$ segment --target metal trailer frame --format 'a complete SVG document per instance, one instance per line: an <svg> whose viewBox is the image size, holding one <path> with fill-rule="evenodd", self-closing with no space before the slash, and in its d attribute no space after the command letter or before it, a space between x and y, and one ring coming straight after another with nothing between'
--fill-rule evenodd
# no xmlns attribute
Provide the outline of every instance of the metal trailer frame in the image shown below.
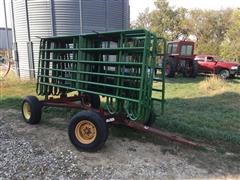
<svg viewBox="0 0 240 180"><path fill-rule="evenodd" d="M69 97L54 99L44 100L40 101L41 105L41 107L60 107L64 108L65 107L69 108L78 109L89 111L92 111L98 114L105 119L107 123L112 124L121 125L134 129L138 130L142 132L147 133L158 136L165 139L183 144L188 145L195 147L202 147L202 145L194 142L190 140L183 138L176 134L167 132L166 131L162 131L156 128L152 127L140 122L133 121L128 118L125 116L113 115L108 112L104 109L100 108L101 109L95 109L85 104L81 103L75 103L76 101L81 102L83 102L84 96L81 97L77 96L72 96L74 97Z"/></svg>
<svg viewBox="0 0 240 180"><path fill-rule="evenodd" d="M102 147L108 137L107 123L120 124L149 133L151 133L175 141L194 146L199 146L199 145L170 133L163 132L155 128L150 127L154 121L152 116L153 101L159 101L161 105L162 114L164 109L165 89L165 73L166 43L165 39L156 37L156 35L143 29L135 30L94 33L77 36L66 36L45 38L41 39L38 71L37 86L36 90L38 95L45 97L45 100L40 101L35 97L29 96L24 99L22 106L22 113L26 123L35 124L41 120L41 111L42 107L65 107L85 110L75 115L72 119L69 125L69 136L72 143L79 149L87 151L95 151ZM99 95L106 97L106 108L100 108L100 102ZM160 83L160 88L156 88L154 82ZM162 57L162 61L160 66L157 57ZM78 93L72 96L69 96L73 91Z"/></svg>

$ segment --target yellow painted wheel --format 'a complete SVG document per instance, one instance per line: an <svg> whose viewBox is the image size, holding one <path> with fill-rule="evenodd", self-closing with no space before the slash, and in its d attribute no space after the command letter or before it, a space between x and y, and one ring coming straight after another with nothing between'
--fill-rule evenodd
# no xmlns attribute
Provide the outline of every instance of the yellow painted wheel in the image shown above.
<svg viewBox="0 0 240 180"><path fill-rule="evenodd" d="M41 111L42 107L41 104L37 98L38 97L32 96L28 96L24 97L21 108L22 110L22 115L24 120L29 124L36 124L40 122L41 118Z"/></svg>
<svg viewBox="0 0 240 180"><path fill-rule="evenodd" d="M102 147L107 139L108 135L108 127L105 119L104 119L98 114L92 111L82 111L74 115L70 121L68 128L68 133L70 140L75 147L80 150L89 151L91 152L96 151Z"/></svg>
<svg viewBox="0 0 240 180"><path fill-rule="evenodd" d="M76 126L75 131L75 135L78 141L79 141L84 144L89 144L93 142L96 138L97 134L97 130L95 125L91 122L87 120L83 120L79 122Z"/></svg>
<svg viewBox="0 0 240 180"><path fill-rule="evenodd" d="M23 107L23 114L26 120L29 120L31 117L31 111L30 104L28 102L24 102Z"/></svg>

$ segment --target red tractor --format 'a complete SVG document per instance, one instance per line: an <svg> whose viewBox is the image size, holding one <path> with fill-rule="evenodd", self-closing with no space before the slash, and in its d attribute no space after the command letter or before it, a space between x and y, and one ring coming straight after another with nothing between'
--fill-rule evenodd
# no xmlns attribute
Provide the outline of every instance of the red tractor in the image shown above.
<svg viewBox="0 0 240 180"><path fill-rule="evenodd" d="M180 40L182 41L173 41L168 43L167 50L167 55L166 72L166 76L169 77L174 77L176 73L182 73L184 77L191 77L195 78L197 76L198 72L198 64L195 60L194 62L194 57L195 57L193 53L194 51L194 42L190 41L186 41Z"/></svg>

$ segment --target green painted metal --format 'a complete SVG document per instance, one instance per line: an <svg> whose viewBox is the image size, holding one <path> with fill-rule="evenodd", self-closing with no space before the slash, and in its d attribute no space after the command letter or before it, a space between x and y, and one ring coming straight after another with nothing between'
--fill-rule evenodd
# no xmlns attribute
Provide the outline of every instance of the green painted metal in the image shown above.
<svg viewBox="0 0 240 180"><path fill-rule="evenodd" d="M113 114L124 114L132 120L147 120L153 107L153 101L160 101L163 113L165 90L165 73L166 41L161 38L157 38L155 34L143 29L138 30L133 30L109 32L85 34L86 35L56 37L42 38L40 44L40 52L38 69L37 86L36 90L38 95L45 96L46 100L50 96L57 96L75 91L82 93L92 93L106 97L106 107L109 112Z"/></svg>

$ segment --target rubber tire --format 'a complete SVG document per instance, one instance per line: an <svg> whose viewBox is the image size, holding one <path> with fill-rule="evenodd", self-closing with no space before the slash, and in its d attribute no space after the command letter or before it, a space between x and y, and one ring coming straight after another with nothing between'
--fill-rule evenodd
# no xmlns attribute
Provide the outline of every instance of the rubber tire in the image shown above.
<svg viewBox="0 0 240 180"><path fill-rule="evenodd" d="M185 65L186 66L182 67L182 73L183 77L187 77L187 78L191 77L192 73L192 67L190 66L192 66L191 62L190 62L187 60L185 60Z"/></svg>
<svg viewBox="0 0 240 180"><path fill-rule="evenodd" d="M101 101L100 100L100 96L96 94L86 93L82 93L89 98L88 101L91 105L92 108L99 109L100 107Z"/></svg>
<svg viewBox="0 0 240 180"><path fill-rule="evenodd" d="M234 79L236 75L234 74L230 74L229 78L233 79L233 77Z"/></svg>
<svg viewBox="0 0 240 180"><path fill-rule="evenodd" d="M94 112L90 111L82 111L74 115L69 124L68 128L68 132L69 138L72 144L79 150L90 152L95 152L101 148L105 143L107 139L108 135L108 127L106 122L101 116ZM75 129L78 123L83 120L87 120L94 124L96 127L97 131L97 135L95 139L92 143L88 144L84 144L79 141L75 135Z"/></svg>
<svg viewBox="0 0 240 180"><path fill-rule="evenodd" d="M167 70L166 72L167 68L165 68L165 73L166 77L173 78L175 77L176 65L175 60L173 58L169 58L168 60L167 58L166 67L169 65L170 66L170 70L167 74Z"/></svg>
<svg viewBox="0 0 240 180"><path fill-rule="evenodd" d="M218 74L220 78L224 79L228 79L230 76L230 74L229 70L225 69L221 69ZM228 71L228 75L229 74L227 77L222 77L221 75L224 71Z"/></svg>
<svg viewBox="0 0 240 180"><path fill-rule="evenodd" d="M100 96L96 94L90 94L90 99L91 107L97 109L101 108L100 107L101 101L100 100Z"/></svg>
<svg viewBox="0 0 240 180"><path fill-rule="evenodd" d="M38 99L37 97L33 96L28 96L24 97L21 108L22 110L22 114L24 121L30 124L36 124L40 122L41 118L41 108L42 108L41 104ZM30 106L30 109L31 115L30 119L26 119L23 112L23 106L26 101Z"/></svg>
<svg viewBox="0 0 240 180"><path fill-rule="evenodd" d="M193 67L191 76L192 78L196 78L198 74L198 62L194 60L193 63Z"/></svg>
<svg viewBox="0 0 240 180"><path fill-rule="evenodd" d="M190 64L191 68L191 72L187 72L186 66L185 69L183 71L183 76L186 77L196 78L196 77L198 73L198 63L197 62L193 60L192 62L188 62L186 63Z"/></svg>

